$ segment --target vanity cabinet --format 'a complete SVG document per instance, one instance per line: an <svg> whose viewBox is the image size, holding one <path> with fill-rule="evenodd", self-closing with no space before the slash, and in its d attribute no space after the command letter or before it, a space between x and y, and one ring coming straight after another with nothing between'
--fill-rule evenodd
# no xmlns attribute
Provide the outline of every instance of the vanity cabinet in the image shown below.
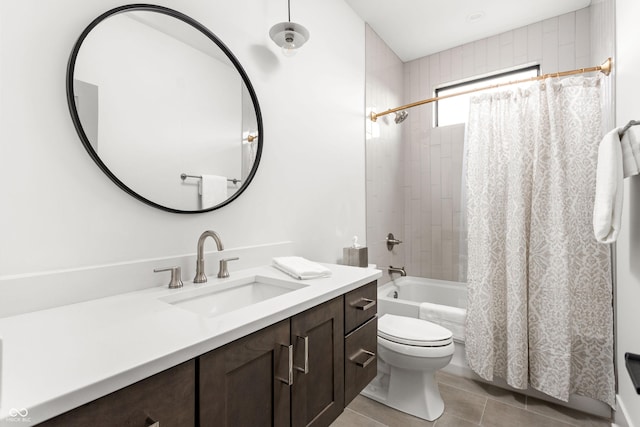
<svg viewBox="0 0 640 427"><path fill-rule="evenodd" d="M44 422L40 426L53 427L80 427L93 426L97 427L130 426L195 426L195 361L191 360L138 382Z"/></svg>
<svg viewBox="0 0 640 427"><path fill-rule="evenodd" d="M341 414L345 407L376 375L376 339L377 333L376 296L376 281L260 330L165 371L56 417L41 424L46 427L123 426L194 426L198 427L221 426L237 427L242 426L302 426L327 427Z"/></svg>
<svg viewBox="0 0 640 427"><path fill-rule="evenodd" d="M203 355L198 358L199 381L198 392L198 402L201 427L214 426L289 426L290 408L289 347L290 329L288 319L256 332Z"/></svg>
<svg viewBox="0 0 640 427"><path fill-rule="evenodd" d="M200 427L227 426L328 426L344 409L344 324L343 297L339 297L303 312L287 320L261 330L199 357L199 403Z"/></svg>
<svg viewBox="0 0 640 427"><path fill-rule="evenodd" d="M344 320L343 297L339 297L301 313L291 318L291 342L294 346L294 380L291 389L291 426L327 426L343 412L344 403Z"/></svg>

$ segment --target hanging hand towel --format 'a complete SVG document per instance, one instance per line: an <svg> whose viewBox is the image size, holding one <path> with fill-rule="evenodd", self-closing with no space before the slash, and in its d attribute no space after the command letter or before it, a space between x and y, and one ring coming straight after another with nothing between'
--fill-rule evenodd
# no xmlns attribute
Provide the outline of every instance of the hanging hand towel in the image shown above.
<svg viewBox="0 0 640 427"><path fill-rule="evenodd" d="M625 178L640 173L640 141L634 132L634 128L630 128L622 135L621 142L623 161L623 173Z"/></svg>
<svg viewBox="0 0 640 427"><path fill-rule="evenodd" d="M331 276L331 270L321 265L301 257L293 256L288 257L277 257L273 258L274 267L275 267L295 278L300 280L327 277Z"/></svg>
<svg viewBox="0 0 640 427"><path fill-rule="evenodd" d="M625 133L620 140L621 150L622 155L623 173L624 178L634 175L638 174L638 165L632 149L630 137Z"/></svg>
<svg viewBox="0 0 640 427"><path fill-rule="evenodd" d="M596 178L596 184L593 217L593 224L596 240L602 243L611 243L616 241L619 232L621 219L623 190L623 169L622 152L618 129L614 129L605 135L599 145Z"/></svg>
<svg viewBox="0 0 640 427"><path fill-rule="evenodd" d="M201 204L201 208L204 209L210 208L221 203L227 199L227 178L222 176L212 175L207 175L203 174L199 183L199 192Z"/></svg>

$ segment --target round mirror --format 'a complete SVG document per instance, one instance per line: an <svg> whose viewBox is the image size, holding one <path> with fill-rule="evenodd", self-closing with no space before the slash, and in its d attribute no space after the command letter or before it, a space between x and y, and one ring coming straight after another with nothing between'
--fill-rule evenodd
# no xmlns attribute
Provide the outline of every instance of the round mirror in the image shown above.
<svg viewBox="0 0 640 427"><path fill-rule="evenodd" d="M175 213L193 213L210 211L228 204L244 191L255 175L262 151L263 137L261 113L256 95L245 71L230 50L213 34L198 22L175 10L153 5L129 5L113 9L96 18L83 32L72 50L67 71L67 98L72 120L83 144L93 159L108 177L127 193L152 206Z"/></svg>

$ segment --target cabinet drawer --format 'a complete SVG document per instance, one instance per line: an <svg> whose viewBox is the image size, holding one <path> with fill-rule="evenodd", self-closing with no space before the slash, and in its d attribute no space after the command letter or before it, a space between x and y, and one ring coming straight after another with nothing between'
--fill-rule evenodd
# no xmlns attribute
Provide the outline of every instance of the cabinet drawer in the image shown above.
<svg viewBox="0 0 640 427"><path fill-rule="evenodd" d="M376 316L360 327L345 337L345 407L356 397L368 383L376 377L377 371L377 316Z"/></svg>
<svg viewBox="0 0 640 427"><path fill-rule="evenodd" d="M377 281L374 281L350 292L345 295L345 333L349 333L376 315L377 311Z"/></svg>
<svg viewBox="0 0 640 427"><path fill-rule="evenodd" d="M103 426L107 427L118 426L150 426L156 423L163 426L195 426L195 362L192 360L143 380L44 422L41 426L51 427L55 426L70 427Z"/></svg>

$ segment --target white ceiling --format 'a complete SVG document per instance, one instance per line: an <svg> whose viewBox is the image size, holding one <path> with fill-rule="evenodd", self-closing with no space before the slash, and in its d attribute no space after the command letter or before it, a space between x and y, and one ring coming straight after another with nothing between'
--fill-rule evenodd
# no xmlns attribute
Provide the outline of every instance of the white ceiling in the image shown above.
<svg viewBox="0 0 640 427"><path fill-rule="evenodd" d="M370 25L373 29L399 57L404 62L507 31L589 6L592 0L345 0L362 19Z"/></svg>

